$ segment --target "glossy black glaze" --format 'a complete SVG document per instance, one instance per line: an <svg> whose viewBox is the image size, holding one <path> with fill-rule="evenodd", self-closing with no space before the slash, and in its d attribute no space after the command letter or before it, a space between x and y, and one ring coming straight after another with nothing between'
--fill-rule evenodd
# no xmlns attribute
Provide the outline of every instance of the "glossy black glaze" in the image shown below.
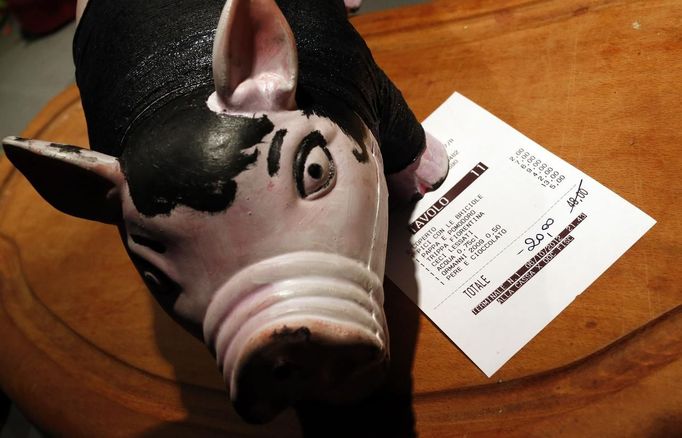
<svg viewBox="0 0 682 438"><path fill-rule="evenodd" d="M147 1L127 0L93 0L88 2L75 35L73 49L76 75L87 123L90 144L93 149L119 157L127 146L124 142L125 134L143 112L152 112L174 98L212 83L211 68L211 49L223 0L195 1L151 0Z"/></svg>
<svg viewBox="0 0 682 438"><path fill-rule="evenodd" d="M88 3L74 41L74 55L77 81L81 92L92 149L120 157L124 150L142 143L133 137L143 131L138 128L147 117L177 99L191 95L202 106L209 95L192 91L212 88L211 56L214 33L225 0L149 0L144 2L129 0L95 0ZM367 125L380 142L387 174L401 170L414 161L424 147L424 133L398 91L376 65L367 46L347 20L342 0L277 0L295 35L299 60L299 80L296 99L299 107L304 113L329 117L359 144L354 153L360 162L368 159L360 119ZM196 124L185 121L177 131L184 129L187 137L207 138L208 133L198 130L216 126L210 123ZM209 110L203 107L205 118L213 117ZM177 162L176 166L184 166L186 162Z"/></svg>
<svg viewBox="0 0 682 438"><path fill-rule="evenodd" d="M129 184L131 196L139 212L148 216L167 214L180 203L196 210L214 213L226 209L235 198L237 187L234 178L256 162L259 151L253 147L275 128L273 124L265 115L257 118L214 113L206 109L206 104L197 96L204 96L207 90L200 89L176 98L147 116L133 128L120 161Z"/></svg>

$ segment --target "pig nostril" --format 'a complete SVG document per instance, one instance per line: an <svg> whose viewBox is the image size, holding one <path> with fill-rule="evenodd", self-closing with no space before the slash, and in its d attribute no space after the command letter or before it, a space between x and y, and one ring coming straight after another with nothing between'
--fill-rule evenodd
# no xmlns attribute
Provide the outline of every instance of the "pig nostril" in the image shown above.
<svg viewBox="0 0 682 438"><path fill-rule="evenodd" d="M286 361L282 360L278 360L274 366L272 370L273 377L277 380L281 381L287 380L292 376L293 372L293 368L294 368L292 364Z"/></svg>

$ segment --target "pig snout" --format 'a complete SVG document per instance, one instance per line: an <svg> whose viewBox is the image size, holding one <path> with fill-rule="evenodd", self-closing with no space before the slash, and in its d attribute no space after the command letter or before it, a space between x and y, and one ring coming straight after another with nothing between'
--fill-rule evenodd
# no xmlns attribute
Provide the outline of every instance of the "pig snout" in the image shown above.
<svg viewBox="0 0 682 438"><path fill-rule="evenodd" d="M388 360L388 334L383 308L383 289L381 280L362 263L339 255L315 252L298 252L275 257L259 262L240 271L218 290L209 304L203 326L205 340L215 355L237 412L249 421L259 423L268 421L283 409L299 400L323 400L342 402L368 395L381 382Z"/></svg>

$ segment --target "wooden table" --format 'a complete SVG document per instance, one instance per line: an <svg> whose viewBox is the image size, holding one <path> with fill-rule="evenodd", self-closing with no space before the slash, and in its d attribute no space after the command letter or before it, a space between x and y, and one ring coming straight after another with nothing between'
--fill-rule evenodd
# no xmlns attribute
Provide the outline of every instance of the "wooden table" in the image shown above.
<svg viewBox="0 0 682 438"><path fill-rule="evenodd" d="M339 410L312 406L286 412L273 423L262 427L244 425L230 409L214 362L203 346L179 329L152 301L125 254L115 228L64 216L44 203L4 158L0 163L0 385L35 424L54 434L70 436L209 436L283 436L343 434L409 436L416 430L423 437L463 436L671 436L682 431L682 277L679 259L682 254L682 159L682 3L678 0L615 1L600 0L464 0L433 2L352 19L385 70L399 86L419 118L424 118L456 89L635 204L656 219L659 223L499 372L489 380L390 283L386 285L394 364L389 387L368 402ZM77 90L73 86L51 101L22 135L84 145L88 142Z"/></svg>

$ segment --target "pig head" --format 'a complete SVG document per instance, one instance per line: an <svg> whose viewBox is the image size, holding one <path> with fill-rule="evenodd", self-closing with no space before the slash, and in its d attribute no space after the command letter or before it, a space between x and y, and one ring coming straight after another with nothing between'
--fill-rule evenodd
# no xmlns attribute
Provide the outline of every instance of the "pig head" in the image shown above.
<svg viewBox="0 0 682 438"><path fill-rule="evenodd" d="M351 400L367 394L380 382L388 360L388 335L383 309L383 277L387 231L387 189L382 154L374 131L351 109L335 110L336 118L297 107L299 63L294 35L281 11L272 0L233 0L224 5L214 38L212 57L213 84L187 90L136 116L126 130L120 155L10 136L3 143L8 157L26 176L42 196L55 207L71 215L117 225L129 255L156 299L173 318L206 343L215 356L236 409L247 421L264 422L289 405L300 399ZM427 147L429 162L424 172L432 181L444 177L448 165L439 149ZM396 179L414 181L419 159L414 159Z"/></svg>

